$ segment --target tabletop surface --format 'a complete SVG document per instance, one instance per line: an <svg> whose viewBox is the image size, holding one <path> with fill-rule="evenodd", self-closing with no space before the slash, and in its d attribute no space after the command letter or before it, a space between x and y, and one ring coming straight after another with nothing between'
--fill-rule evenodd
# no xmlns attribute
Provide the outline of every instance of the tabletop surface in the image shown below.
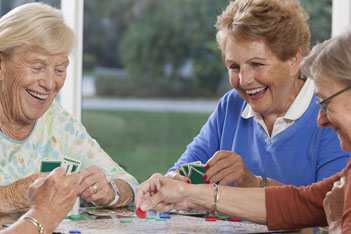
<svg viewBox="0 0 351 234"><path fill-rule="evenodd" d="M238 222L233 222L225 220L207 221L205 217L193 217L198 214L191 212L179 214L179 212L175 212L168 214L148 213L148 217L145 219L141 219L136 216L133 210L127 209L116 209L112 210L102 209L96 209L87 211L92 214L96 219L74 221L65 219L59 226L56 231L64 233L68 233L73 230L79 230L81 233L88 234L133 233L167 233L171 234L175 233L179 234L192 233L224 233L228 234L233 233L269 233L266 225L262 225L244 221ZM160 219L160 217L168 217L166 218Z"/></svg>

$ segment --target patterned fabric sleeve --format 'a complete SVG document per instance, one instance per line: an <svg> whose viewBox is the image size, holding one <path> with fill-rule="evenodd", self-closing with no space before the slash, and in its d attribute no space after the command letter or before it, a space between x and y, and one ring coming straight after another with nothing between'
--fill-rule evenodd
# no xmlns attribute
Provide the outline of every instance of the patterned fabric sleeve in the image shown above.
<svg viewBox="0 0 351 234"><path fill-rule="evenodd" d="M111 158L100 146L88 133L83 125L66 112L60 105L56 103L56 113L58 118L53 122L57 121L59 122L58 126L63 126L57 131L64 131L64 140L59 143L63 149L64 155L73 158L77 159L81 161L81 169L93 165L97 166L104 171L108 179L122 180L130 185L135 196L135 189L138 184L137 180L116 163ZM57 138L62 140L62 137Z"/></svg>

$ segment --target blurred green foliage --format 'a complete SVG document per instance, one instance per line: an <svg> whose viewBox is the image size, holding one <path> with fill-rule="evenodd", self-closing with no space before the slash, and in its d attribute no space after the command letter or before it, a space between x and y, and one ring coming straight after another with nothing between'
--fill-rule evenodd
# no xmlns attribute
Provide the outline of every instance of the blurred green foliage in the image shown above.
<svg viewBox="0 0 351 234"><path fill-rule="evenodd" d="M208 97L219 97L230 88L227 79L227 73L221 59L220 53L215 40L215 30L214 25L217 17L228 4L230 0L174 0L170 1L158 0L105 0L103 1L85 1L84 44L84 53L92 54L97 57L95 66L106 67L112 67L127 70L127 77L123 79L112 74L108 76L97 74L98 95L111 96L129 96ZM322 0L316 1L300 0L301 4L310 15L309 23L312 34L311 45L330 37L331 27L331 0ZM85 60L84 68L89 70L93 67L90 60ZM107 82L113 83L103 84Z"/></svg>

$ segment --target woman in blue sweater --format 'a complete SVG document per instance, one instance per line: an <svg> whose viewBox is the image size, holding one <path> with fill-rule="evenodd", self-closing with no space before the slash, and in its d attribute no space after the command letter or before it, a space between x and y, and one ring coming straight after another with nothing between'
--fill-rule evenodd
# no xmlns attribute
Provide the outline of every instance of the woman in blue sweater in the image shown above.
<svg viewBox="0 0 351 234"><path fill-rule="evenodd" d="M319 109L314 103L318 100L314 94L314 84L300 74L300 63L302 58L308 55L310 34L307 22L308 16L298 3L292 0L239 0L230 3L217 20L217 41L221 50L224 63L228 70L230 84L234 89L225 94L212 115L175 165L168 171L167 176L172 178L190 182L188 178L179 175L178 170L181 164L199 160L206 165L207 171L203 178L207 183L232 184L239 187L261 187L269 185L291 184L296 186L309 185L332 175L345 167L349 156L341 150L337 135L329 128L323 129L318 127L316 123Z"/></svg>

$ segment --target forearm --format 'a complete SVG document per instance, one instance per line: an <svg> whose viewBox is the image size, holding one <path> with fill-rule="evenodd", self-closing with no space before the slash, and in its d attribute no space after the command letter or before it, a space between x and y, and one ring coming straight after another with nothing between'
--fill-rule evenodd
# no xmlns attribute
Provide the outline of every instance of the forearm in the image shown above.
<svg viewBox="0 0 351 234"><path fill-rule="evenodd" d="M58 221L55 221L55 219L51 219L51 214L49 213L45 213L40 211L32 210L32 209L23 215L23 217L25 216L33 218L36 220L43 226L45 233L52 233L55 229L59 223ZM39 233L37 228L34 224L27 220L20 218L19 220L6 229L1 231L0 234L10 234L14 233L15 234L19 233L26 234L35 234Z"/></svg>
<svg viewBox="0 0 351 234"><path fill-rule="evenodd" d="M118 201L115 206L116 207L121 207L126 206L130 204L134 201L134 194L132 189L129 185L129 184L121 180L114 180L115 183L120 193L120 197Z"/></svg>
<svg viewBox="0 0 351 234"><path fill-rule="evenodd" d="M10 185L6 186L1 186L0 189L0 201L1 199L0 208L0 213L11 213L22 212L28 209L29 207L29 203L28 199L27 192L29 185L35 180L31 177L30 177L17 181Z"/></svg>
<svg viewBox="0 0 351 234"><path fill-rule="evenodd" d="M219 191L220 195L216 205L218 213L224 214L241 218L250 221L260 223L266 223L266 217L265 196L264 189L260 188L234 188L226 186L219 186ZM189 206L200 209L213 210L215 200L214 196L215 192L214 186L210 185L188 185L194 187L188 190L189 194L187 200L189 202Z"/></svg>

